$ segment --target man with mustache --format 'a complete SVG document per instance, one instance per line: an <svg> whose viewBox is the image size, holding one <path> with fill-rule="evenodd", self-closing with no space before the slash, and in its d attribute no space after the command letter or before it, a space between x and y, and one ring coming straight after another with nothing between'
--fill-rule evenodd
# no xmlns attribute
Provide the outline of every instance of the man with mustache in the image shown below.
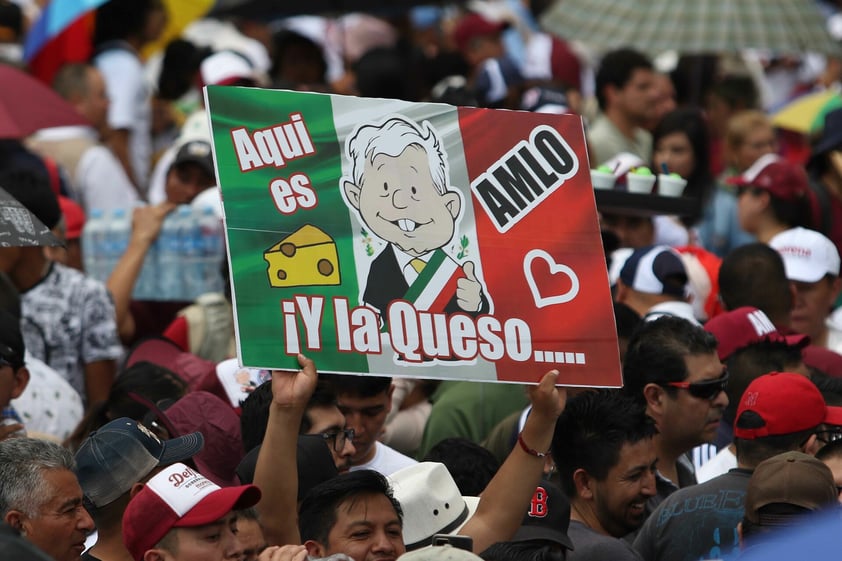
<svg viewBox="0 0 842 561"><path fill-rule="evenodd" d="M74 471L76 466L72 453L55 443L31 438L11 438L0 442L0 518L55 561L79 561L85 547L85 539L94 528L94 522L83 505L83 493Z"/></svg>
<svg viewBox="0 0 842 561"><path fill-rule="evenodd" d="M655 477L658 460L653 439L656 432L653 420L646 416L643 404L617 390L600 390L580 394L570 400L557 422L551 449L558 469L561 486L571 503L571 517L568 533L574 549L567 553L567 561L595 561L606 559L617 561L640 561L638 554L621 538L640 527L646 516L645 504L655 493Z"/></svg>
<svg viewBox="0 0 842 561"><path fill-rule="evenodd" d="M647 520L634 541L634 547L646 561L689 561L699 559L726 558L738 545L737 526L743 518L747 487L754 468L763 461L784 452L797 451L813 455L818 449L817 432L823 424L842 425L842 408L827 407L821 394L812 381L800 374L783 372L763 375L751 382L742 395L735 420L734 433L738 467L709 481L677 491L664 500Z"/></svg>
<svg viewBox="0 0 842 561"><path fill-rule="evenodd" d="M693 467L685 454L696 446L715 440L721 417L729 401L725 391L728 375L717 354L717 342L714 336L699 326L676 316L664 316L640 326L630 341L623 366L624 391L638 401L645 404L647 413L655 422L658 432L653 439L658 458L657 493L647 504L648 513L675 490L696 483Z"/></svg>

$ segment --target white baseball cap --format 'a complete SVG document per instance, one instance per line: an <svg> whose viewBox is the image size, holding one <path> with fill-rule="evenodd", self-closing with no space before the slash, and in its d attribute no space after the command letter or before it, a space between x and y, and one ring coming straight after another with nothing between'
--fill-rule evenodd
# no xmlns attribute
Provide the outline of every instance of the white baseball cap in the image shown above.
<svg viewBox="0 0 842 561"><path fill-rule="evenodd" d="M782 232L770 240L769 245L781 254L784 262L786 274L789 280L810 283L817 282L827 275L839 276L840 270L840 256L835 244L825 236L818 232L801 227L797 227Z"/></svg>

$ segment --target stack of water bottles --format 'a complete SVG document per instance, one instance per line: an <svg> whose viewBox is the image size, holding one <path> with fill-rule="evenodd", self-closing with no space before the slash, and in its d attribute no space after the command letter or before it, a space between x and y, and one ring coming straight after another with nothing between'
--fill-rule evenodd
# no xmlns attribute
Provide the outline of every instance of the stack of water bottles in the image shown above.
<svg viewBox="0 0 842 561"><path fill-rule="evenodd" d="M183 204L167 216L156 241L147 253L142 270L135 285L133 296L134 300L150 300L191 301L206 292L222 292L224 287L221 269L224 250L222 226L220 219L211 207L197 209ZM107 280L119 259L127 249L131 235L131 209L117 209L106 213L100 210L93 210L88 217L82 235L84 265L87 274L103 282Z"/></svg>

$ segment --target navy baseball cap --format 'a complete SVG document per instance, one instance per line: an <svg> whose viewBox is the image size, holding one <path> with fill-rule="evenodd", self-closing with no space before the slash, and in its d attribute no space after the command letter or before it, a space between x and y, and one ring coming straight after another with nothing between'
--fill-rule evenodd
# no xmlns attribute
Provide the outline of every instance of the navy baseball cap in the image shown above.
<svg viewBox="0 0 842 561"><path fill-rule="evenodd" d="M681 298L685 296L688 279L686 270L678 252L668 246L662 245L656 245L637 249L630 255L621 269L619 277L626 286L639 292L651 294L663 294Z"/></svg>
<svg viewBox="0 0 842 561"><path fill-rule="evenodd" d="M167 440L161 440L150 430L136 421L125 416L108 423L88 436L83 442L76 454L76 473L87 504L95 508L106 506L127 492L158 466L165 466L191 458L203 448L204 439L201 433L196 432Z"/></svg>

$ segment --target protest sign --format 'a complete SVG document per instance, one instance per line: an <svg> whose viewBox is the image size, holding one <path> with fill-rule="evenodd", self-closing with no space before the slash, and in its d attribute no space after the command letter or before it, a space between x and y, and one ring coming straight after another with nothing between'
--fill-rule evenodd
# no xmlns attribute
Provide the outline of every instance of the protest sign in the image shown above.
<svg viewBox="0 0 842 561"><path fill-rule="evenodd" d="M244 365L256 368L290 368L299 351L315 359L320 371L485 381L535 382L551 367L560 370L560 384L587 386L621 386L618 349L607 273L589 175L582 124L578 117L527 113L299 92L209 86L206 91L230 257L239 355Z"/></svg>

